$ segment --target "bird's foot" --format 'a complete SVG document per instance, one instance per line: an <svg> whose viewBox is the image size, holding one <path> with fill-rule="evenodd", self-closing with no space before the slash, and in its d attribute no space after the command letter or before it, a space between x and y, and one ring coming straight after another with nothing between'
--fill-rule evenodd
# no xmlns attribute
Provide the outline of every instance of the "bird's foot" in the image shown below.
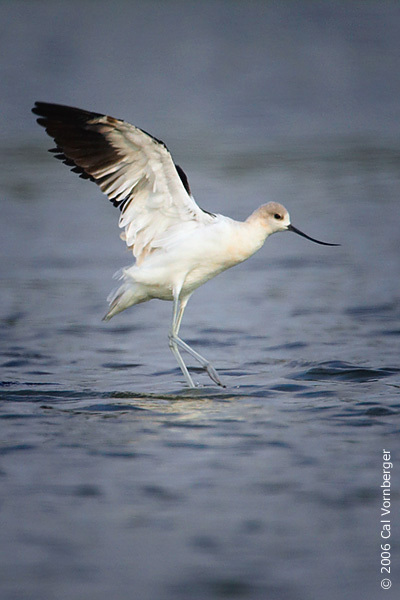
<svg viewBox="0 0 400 600"><path fill-rule="evenodd" d="M208 363L204 365L205 369L210 378L218 385L224 388L226 387L222 382L220 379L218 374L214 367L210 364L212 363Z"/></svg>

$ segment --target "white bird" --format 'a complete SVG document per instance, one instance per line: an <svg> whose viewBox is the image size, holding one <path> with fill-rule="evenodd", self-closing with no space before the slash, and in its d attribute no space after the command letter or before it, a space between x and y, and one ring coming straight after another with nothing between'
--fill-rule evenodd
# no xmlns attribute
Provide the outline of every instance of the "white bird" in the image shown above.
<svg viewBox="0 0 400 600"><path fill-rule="evenodd" d="M100 114L58 104L36 102L32 111L40 117L37 121L55 141L57 147L51 151L83 178L95 182L120 211L119 227L125 230L120 237L124 240L136 259L133 265L122 270L123 284L109 296L109 309L103 320L107 321L130 306L156 298L173 302L173 314L169 337L169 345L189 387L196 387L178 349L186 350L205 369L212 380L225 388L212 364L181 339L179 332L184 311L191 294L201 285L225 270L246 260L262 247L268 236L279 231L291 231L319 244L335 246L309 237L291 225L289 214L282 205L273 202L260 206L243 222L202 210L192 197L186 174L174 162L165 144L144 131L124 121Z"/></svg>

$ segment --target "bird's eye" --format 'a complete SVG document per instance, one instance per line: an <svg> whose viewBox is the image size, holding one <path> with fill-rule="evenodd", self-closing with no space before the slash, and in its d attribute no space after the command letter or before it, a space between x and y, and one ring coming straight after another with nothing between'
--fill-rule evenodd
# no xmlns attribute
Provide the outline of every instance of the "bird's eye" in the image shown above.
<svg viewBox="0 0 400 600"><path fill-rule="evenodd" d="M280 213L276 213L275 212L274 217L276 220L280 220L282 219L282 215L278 214Z"/></svg>

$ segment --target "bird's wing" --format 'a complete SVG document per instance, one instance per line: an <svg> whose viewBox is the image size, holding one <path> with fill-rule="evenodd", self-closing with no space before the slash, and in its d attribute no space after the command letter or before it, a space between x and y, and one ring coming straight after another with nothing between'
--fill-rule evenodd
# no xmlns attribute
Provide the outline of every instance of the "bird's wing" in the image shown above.
<svg viewBox="0 0 400 600"><path fill-rule="evenodd" d="M40 117L36 120L56 142L57 147L51 151L81 177L94 181L121 212L119 225L126 230L120 235L132 249L135 257L139 261L160 244L156 241L168 234L169 229L176 229L180 222L194 221L200 224L211 222L215 216L199 208L192 196L186 176L180 167L174 164L170 153L163 143L140 129L122 120L100 114L62 105L36 102L33 112Z"/></svg>

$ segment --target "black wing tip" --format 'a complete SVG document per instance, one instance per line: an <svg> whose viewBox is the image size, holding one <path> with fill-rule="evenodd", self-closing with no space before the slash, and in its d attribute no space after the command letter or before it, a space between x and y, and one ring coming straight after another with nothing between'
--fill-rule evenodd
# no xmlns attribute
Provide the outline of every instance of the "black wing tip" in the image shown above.
<svg viewBox="0 0 400 600"><path fill-rule="evenodd" d="M43 108L48 104L40 101L35 101L33 108L32 107L31 112L37 115L41 116L42 114Z"/></svg>
<svg viewBox="0 0 400 600"><path fill-rule="evenodd" d="M50 137L57 143L57 129L60 127L78 131L85 126L88 121L95 118L100 118L104 116L103 114L91 112L78 108L61 104L36 101L31 112L38 116L37 123L44 128ZM71 158L66 154L63 147L59 145L48 150L54 157L70 167L72 171L78 174L80 178L89 180L96 183L96 179L86 171L84 167L80 166Z"/></svg>
<svg viewBox="0 0 400 600"><path fill-rule="evenodd" d="M32 107L31 112L40 117L47 117L57 112L64 111L65 109L70 110L81 110L69 106L56 103L52 103L40 101L35 101L33 108Z"/></svg>
<svg viewBox="0 0 400 600"><path fill-rule="evenodd" d="M32 109L31 109L34 114L42 115L43 113L52 112L65 109L68 110L86 112L90 112L83 109L69 105L58 103L47 102L41 101L35 101Z"/></svg>
<svg viewBox="0 0 400 600"><path fill-rule="evenodd" d="M35 101L32 110L33 113L37 114L41 114L41 111L51 106L56 106L56 104L52 103L45 102L41 101Z"/></svg>
<svg viewBox="0 0 400 600"><path fill-rule="evenodd" d="M42 126L46 127L49 121L56 121L75 124L85 124L88 120L105 117L106 115L99 113L82 109L77 107L61 104L36 101L32 109L31 108L32 113L38 116L37 122Z"/></svg>

